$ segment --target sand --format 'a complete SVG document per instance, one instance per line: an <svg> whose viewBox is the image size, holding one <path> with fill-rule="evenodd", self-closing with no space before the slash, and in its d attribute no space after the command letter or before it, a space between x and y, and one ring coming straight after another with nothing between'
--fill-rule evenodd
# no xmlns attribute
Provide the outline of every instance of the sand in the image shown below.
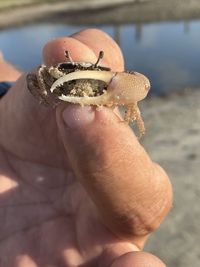
<svg viewBox="0 0 200 267"><path fill-rule="evenodd" d="M174 205L167 219L156 234L152 236L146 247L147 250L161 257L168 266L173 267L198 267L200 259L200 207L199 203L200 197L200 182L199 184L200 173L200 89L193 90L189 89L183 93L175 95L174 94L164 98L154 97L142 103L142 110L147 130L143 143L146 149L154 160L160 164L167 172L171 179L174 190Z"/></svg>

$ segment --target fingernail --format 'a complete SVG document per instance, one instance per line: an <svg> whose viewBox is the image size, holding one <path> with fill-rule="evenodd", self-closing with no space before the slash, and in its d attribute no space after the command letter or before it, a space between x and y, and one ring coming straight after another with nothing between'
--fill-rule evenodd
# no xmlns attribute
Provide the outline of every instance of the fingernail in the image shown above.
<svg viewBox="0 0 200 267"><path fill-rule="evenodd" d="M93 122L95 118L95 111L92 107L88 106L85 106L83 107L79 105L69 105L63 112L62 116L63 116L64 121L68 127L74 129L82 127L87 125Z"/></svg>

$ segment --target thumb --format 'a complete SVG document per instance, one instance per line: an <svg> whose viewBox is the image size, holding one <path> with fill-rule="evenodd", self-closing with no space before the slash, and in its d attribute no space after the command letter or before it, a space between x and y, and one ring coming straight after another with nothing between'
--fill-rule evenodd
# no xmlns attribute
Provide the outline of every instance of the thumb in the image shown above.
<svg viewBox="0 0 200 267"><path fill-rule="evenodd" d="M141 245L145 238L144 236L157 228L171 206L171 187L167 177L150 159L129 127L125 124L119 122L119 118L114 114L112 110L105 108L98 110L92 107L83 107L75 105L59 106L56 114L59 131L71 164L76 176L83 185L96 205L103 221L112 231L120 237L134 241L137 240Z"/></svg>

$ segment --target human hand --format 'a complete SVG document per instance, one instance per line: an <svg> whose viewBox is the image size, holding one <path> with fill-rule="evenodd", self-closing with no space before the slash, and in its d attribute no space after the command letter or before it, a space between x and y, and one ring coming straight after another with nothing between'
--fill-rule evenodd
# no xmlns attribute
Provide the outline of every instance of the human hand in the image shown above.
<svg viewBox="0 0 200 267"><path fill-rule="evenodd" d="M9 63L6 60L5 62L3 54L0 50L0 81L8 81L12 82L17 80L20 77L21 73Z"/></svg>
<svg viewBox="0 0 200 267"><path fill-rule="evenodd" d="M130 266L139 267L164 267L163 263L153 255L141 251L149 234L157 228L171 207L172 197L171 185L165 172L156 164L152 162L127 124L121 124L111 109L103 108L98 112L93 108L62 104L55 110L39 105L26 88L26 80L24 74L16 84L0 101L0 224L0 267L65 267L79 266L84 267L126 267ZM85 30L71 37L58 39L47 44L44 49L44 60L47 65L55 64L64 60L64 50L69 50L74 61L87 61L94 62L100 50L105 52L104 63L116 71L123 71L123 60L118 46L103 32L96 30Z"/></svg>

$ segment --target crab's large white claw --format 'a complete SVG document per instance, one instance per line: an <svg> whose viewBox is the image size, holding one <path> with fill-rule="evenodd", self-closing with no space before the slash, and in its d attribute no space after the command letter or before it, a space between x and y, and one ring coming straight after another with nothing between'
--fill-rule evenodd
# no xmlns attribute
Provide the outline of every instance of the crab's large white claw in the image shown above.
<svg viewBox="0 0 200 267"><path fill-rule="evenodd" d="M97 80L105 82L107 85L105 92L101 95L92 97L86 96L82 97L67 95L62 94L59 98L61 100L73 103L78 103L82 105L108 105L112 104L117 105L127 105L134 104L141 100L145 98L150 88L150 83L147 77L137 72L131 73L124 72L116 73L108 71L77 71L65 75L54 82L50 90L52 92L58 87L63 85L63 84L73 80L85 79L88 80L92 79L93 80Z"/></svg>
<svg viewBox="0 0 200 267"><path fill-rule="evenodd" d="M54 82L50 89L51 93L52 92L58 87L68 82L73 80L86 79L98 80L103 81L108 84L112 78L114 74L112 72L106 71L89 71L85 70L87 71L78 71L67 74L63 76Z"/></svg>
<svg viewBox="0 0 200 267"><path fill-rule="evenodd" d="M85 79L88 80L97 80L105 82L108 85L111 81L115 73L114 73L107 71L76 71L63 76L54 82L50 89L51 93L52 92L58 87L70 81L75 80ZM82 97L66 95L62 94L59 98L61 100L72 103L78 103L84 105L101 105L107 101L107 97L108 97L106 90L103 95L91 97L87 96Z"/></svg>

